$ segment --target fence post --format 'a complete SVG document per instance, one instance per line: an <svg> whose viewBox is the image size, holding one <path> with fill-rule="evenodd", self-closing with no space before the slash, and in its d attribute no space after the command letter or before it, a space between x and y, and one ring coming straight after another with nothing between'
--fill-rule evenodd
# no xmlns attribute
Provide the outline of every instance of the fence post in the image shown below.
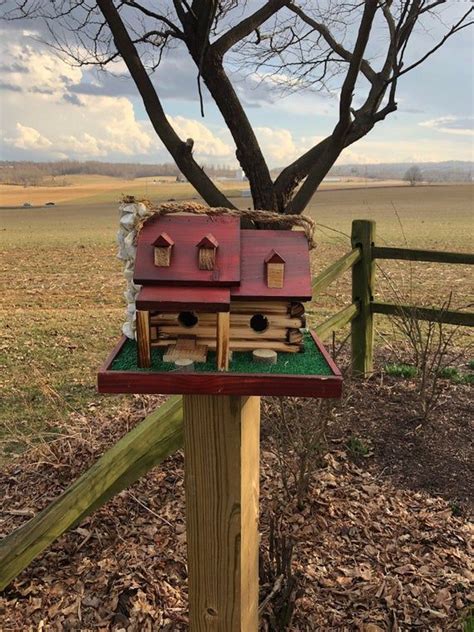
<svg viewBox="0 0 474 632"><path fill-rule="evenodd" d="M352 300L359 304L359 315L352 320L351 329L352 367L353 374L365 377L373 371L373 341L374 337L373 316L371 309L371 302L374 296L375 264L372 254L372 248L374 244L376 225L374 221L366 220L354 220L352 224L351 241L353 249L357 247L361 249L361 259L352 267Z"/></svg>

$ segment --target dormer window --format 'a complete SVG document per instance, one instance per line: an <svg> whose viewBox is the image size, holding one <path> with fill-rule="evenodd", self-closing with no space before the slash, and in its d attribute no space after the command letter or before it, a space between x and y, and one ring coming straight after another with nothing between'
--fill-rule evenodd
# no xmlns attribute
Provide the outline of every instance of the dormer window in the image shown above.
<svg viewBox="0 0 474 632"><path fill-rule="evenodd" d="M271 250L265 259L266 274L267 288L283 288L284 280L285 260L275 250Z"/></svg>
<svg viewBox="0 0 474 632"><path fill-rule="evenodd" d="M198 251L198 265L200 270L214 270L216 263L216 254L218 246L218 242L213 235L210 233L203 237L197 245Z"/></svg>
<svg viewBox="0 0 474 632"><path fill-rule="evenodd" d="M154 249L154 262L155 266L160 267L170 267L172 249L174 245L174 242L166 232L162 232L153 243Z"/></svg>

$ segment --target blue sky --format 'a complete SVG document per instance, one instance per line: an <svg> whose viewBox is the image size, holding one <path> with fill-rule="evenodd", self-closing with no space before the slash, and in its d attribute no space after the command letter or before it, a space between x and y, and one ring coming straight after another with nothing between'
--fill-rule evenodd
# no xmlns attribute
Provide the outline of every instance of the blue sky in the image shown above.
<svg viewBox="0 0 474 632"><path fill-rule="evenodd" d="M121 62L114 66L112 75L70 66L50 48L37 40L45 37L45 30L36 22L18 21L5 25L0 50L1 160L23 160L88 159L121 161L160 162L171 160L150 125L140 99ZM453 38L426 63L405 76L400 83L398 94L399 109L365 138L344 151L338 163L417 162L448 160L473 160L473 48L472 29L466 29ZM295 93L284 98L268 80L258 84L254 76L239 76L237 85L268 161L272 167L283 166L331 131L336 119L338 101L327 92L317 91ZM186 53L170 52L154 77L166 111L181 137L195 139L195 154L201 162L236 165L232 140L217 110L209 98L205 99L205 118L201 118L196 88L196 72ZM442 27L440 23L428 32L420 32L413 46L422 51L435 39ZM470 4L450 1L444 10L443 19L449 22ZM372 52L377 57L376 43Z"/></svg>

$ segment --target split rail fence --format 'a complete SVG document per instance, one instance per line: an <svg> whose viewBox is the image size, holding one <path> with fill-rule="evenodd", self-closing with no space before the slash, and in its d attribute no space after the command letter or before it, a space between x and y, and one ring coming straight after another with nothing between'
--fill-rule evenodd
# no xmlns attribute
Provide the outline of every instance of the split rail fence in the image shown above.
<svg viewBox="0 0 474 632"><path fill-rule="evenodd" d="M474 254L375 246L376 226L375 221L363 220L352 221L351 241L352 250L343 256L317 276L313 283L313 299L350 268L352 271L352 303L316 327L316 332L320 338L326 338L329 333L338 330L351 322L351 364L353 374L366 376L373 372L374 332L374 315L379 314L433 321L456 325L474 326L474 313L381 302L375 300L376 260L384 259L452 264L474 264Z"/></svg>
<svg viewBox="0 0 474 632"><path fill-rule="evenodd" d="M128 433L53 502L24 525L0 541L0 590L4 589L33 560L69 529L77 525L86 517L181 447L183 443L183 415L182 398L175 395ZM381 247L375 245L375 221L357 220L352 223L351 245L353 249L319 274L313 283L313 296L317 296L346 271L352 270L352 303L316 327L317 334L322 338L350 323L351 329L353 372L360 375L370 374L373 369L374 314L397 316L408 313L419 319L432 320L452 324L474 326L474 313L439 310L379 302L375 300L375 260L380 259L392 259L457 264L474 264L474 254Z"/></svg>

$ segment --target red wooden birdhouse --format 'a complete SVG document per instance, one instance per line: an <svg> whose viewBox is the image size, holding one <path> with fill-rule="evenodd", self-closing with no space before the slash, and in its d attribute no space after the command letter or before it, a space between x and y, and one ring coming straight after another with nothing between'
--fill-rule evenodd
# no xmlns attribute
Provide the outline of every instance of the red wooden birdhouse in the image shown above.
<svg viewBox="0 0 474 632"><path fill-rule="evenodd" d="M156 346L165 347L164 360L169 362L184 357L199 363L207 360L208 350L215 350L218 370L227 370L231 352L266 349L281 353L294 353L300 351L303 343L304 309L303 303L312 297L308 244L304 232L287 230L241 230L238 218L228 215L218 217L174 215L152 217L143 226L138 236L134 275L134 283L142 286L136 300L138 364L141 368L151 366L151 347Z"/></svg>

